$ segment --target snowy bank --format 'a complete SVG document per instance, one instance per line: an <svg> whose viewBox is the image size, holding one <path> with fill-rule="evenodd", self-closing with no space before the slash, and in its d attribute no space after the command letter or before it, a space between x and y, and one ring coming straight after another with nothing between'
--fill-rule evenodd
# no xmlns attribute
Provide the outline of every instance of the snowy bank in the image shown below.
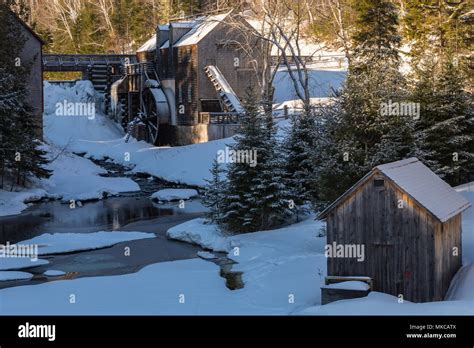
<svg viewBox="0 0 474 348"><path fill-rule="evenodd" d="M0 216L14 215L19 214L24 210L28 208L30 203L37 202L47 198L52 199L61 199L65 202L72 200L79 201L96 200L126 192L133 192L141 190L139 185L129 178L109 177L104 177L100 175L108 172L89 160L68 152L55 146L43 145L41 148L47 152L47 157L52 161L45 167L53 172L49 179L35 179L32 184L33 188L15 188L19 191L8 192L0 189Z"/></svg>
<svg viewBox="0 0 474 348"><path fill-rule="evenodd" d="M163 201L186 200L198 196L198 191L193 189L162 189L152 194L150 198L153 200Z"/></svg>
<svg viewBox="0 0 474 348"><path fill-rule="evenodd" d="M219 252L226 252L230 250L230 244L226 235L216 226L212 224L206 224L204 218L198 218L186 222L169 229L166 234L168 238L199 245L203 248Z"/></svg>
<svg viewBox="0 0 474 348"><path fill-rule="evenodd" d="M34 276L31 274L26 272L10 271L0 271L0 281L5 281L24 280L28 280L32 278Z"/></svg>
<svg viewBox="0 0 474 348"><path fill-rule="evenodd" d="M444 301L421 303L414 303L407 301L400 303L398 297L378 292L371 292L368 296L355 299L338 301L322 306L316 306L310 307L298 313L301 315L474 315L474 301Z"/></svg>
<svg viewBox="0 0 474 348"><path fill-rule="evenodd" d="M82 201L100 199L110 195L118 195L119 193L139 191L140 189L139 185L129 178L109 177L99 176L108 172L87 159L81 157L71 153L63 152L59 149L53 146L44 146L53 161L48 165L48 169L53 170L53 174L49 179L45 179L41 181L42 186L49 194L61 197L63 201L78 200Z"/></svg>
<svg viewBox="0 0 474 348"><path fill-rule="evenodd" d="M14 191L12 192L8 191L0 190L0 216L16 215L20 213L29 207L29 203L35 202L50 196L44 189L36 188L31 189L24 189L18 192Z"/></svg>
<svg viewBox="0 0 474 348"><path fill-rule="evenodd" d="M137 232L128 232L116 231L112 232L108 231L100 231L102 232L86 233L65 233L43 234L34 238L17 243L21 245L38 245L38 255L46 255L66 253L98 249L112 246L119 243L141 239L155 238L155 234L151 233Z"/></svg>
<svg viewBox="0 0 474 348"><path fill-rule="evenodd" d="M13 257L2 257L0 260L0 271L17 270L31 268L49 264L49 261L41 259L33 259L25 257L11 258Z"/></svg>
<svg viewBox="0 0 474 348"><path fill-rule="evenodd" d="M318 266L322 268L327 260L318 251L323 249L324 238L315 238L314 226L317 222L310 220L283 229L238 236L240 253L231 255L240 263L231 270L244 270L245 288L231 291L225 285L225 280L219 276L219 267L211 262L199 259L157 263L146 267L136 273L124 275L74 279L66 281L61 280L32 286L25 286L0 290L3 305L0 309L0 314L7 315L29 314L57 315L78 315L85 314L124 315L128 314L153 315L263 315L290 314L318 302L322 279L318 272ZM75 294L78 305L72 305L65 299L71 293Z"/></svg>

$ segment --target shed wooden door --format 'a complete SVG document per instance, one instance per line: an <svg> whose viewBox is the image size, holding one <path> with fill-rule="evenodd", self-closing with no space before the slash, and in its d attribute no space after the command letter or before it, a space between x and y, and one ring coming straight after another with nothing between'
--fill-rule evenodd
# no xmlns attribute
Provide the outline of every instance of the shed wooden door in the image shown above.
<svg viewBox="0 0 474 348"><path fill-rule="evenodd" d="M399 279L397 277L395 258L395 245L390 245L374 244L372 250L373 254L371 258L373 263L372 266L374 267L373 271L374 289L375 291L379 291L391 294L397 296L397 283L399 283Z"/></svg>

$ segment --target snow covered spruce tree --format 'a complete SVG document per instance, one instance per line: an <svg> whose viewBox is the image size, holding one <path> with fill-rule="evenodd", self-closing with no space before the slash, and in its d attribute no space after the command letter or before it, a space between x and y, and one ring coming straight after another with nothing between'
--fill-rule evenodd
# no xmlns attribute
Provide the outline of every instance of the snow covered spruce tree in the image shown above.
<svg viewBox="0 0 474 348"><path fill-rule="evenodd" d="M222 220L222 216L223 204L226 193L226 183L224 175L225 170L223 169L221 164L218 161L216 157L213 161L212 166L210 170L211 175L211 179L206 179L207 184L205 187L203 196L202 201L205 206L209 208L209 211L206 215L209 221L218 224L220 224Z"/></svg>
<svg viewBox="0 0 474 348"><path fill-rule="evenodd" d="M296 213L294 202L291 202L290 190L286 184L284 177L285 171L284 167L285 163L285 159L281 152L281 145L276 137L276 128L271 110L267 109L264 115L263 135L261 151L258 155L258 161L257 166L258 170L258 174L254 179L254 186L252 189L258 205L255 211L258 217L259 225L258 230L265 230L284 223L290 216Z"/></svg>
<svg viewBox="0 0 474 348"><path fill-rule="evenodd" d="M438 62L434 59L428 59L415 70L417 79L413 89L413 97L421 106L421 115L416 127L417 132L418 156L434 171L452 185L457 185L474 180L473 176L474 170L474 142L473 138L474 130L474 120L472 100L472 95L465 90L466 78L460 65L456 64L452 56L441 57Z"/></svg>
<svg viewBox="0 0 474 348"><path fill-rule="evenodd" d="M245 113L241 123L241 129L231 150L237 159L248 158L248 154L252 153L257 156L255 164L240 160L232 161L229 165L227 176L228 181L226 195L223 206L222 223L229 231L242 233L268 229L281 224L291 213L288 203L281 171L281 160L278 156L277 142L275 138L275 128L271 120L261 112L254 94L250 90L244 103Z"/></svg>
<svg viewBox="0 0 474 348"><path fill-rule="evenodd" d="M310 205L315 202L316 194L313 174L315 170L313 156L313 150L316 145L317 136L315 116L312 111L304 112L300 117L292 117L287 137L284 141L282 147L285 158L284 171L285 184L288 187L289 197L294 204L295 213L298 215L307 213L310 209Z"/></svg>
<svg viewBox="0 0 474 348"><path fill-rule="evenodd" d="M353 50L347 80L343 89L335 99L335 104L328 109L326 114L331 120L327 121L326 134L331 138L324 141L332 145L329 149L327 145L322 151L330 152L320 156L329 162L322 164L323 168L318 170L318 175L322 176L327 186L317 195L320 201L330 201L349 187L375 165L408 157L414 149L413 132L414 115L406 115L393 108L407 102L406 82L400 71L400 61L398 50L401 39L398 33L398 22L397 9L391 1L375 0L358 2L357 10L359 15L352 41Z"/></svg>
<svg viewBox="0 0 474 348"><path fill-rule="evenodd" d="M25 40L18 26L14 24L13 16L4 2L0 7L0 42L3 42L0 46L0 132L1 146L0 167L2 178L1 183L3 187L7 178L10 182L10 190L12 190L15 184L24 186L32 175L41 178L50 177L50 172L43 167L47 162L46 153L38 147L39 143L36 137L38 125L34 121L31 108L26 101L27 93L25 84L29 76L32 67L19 59Z"/></svg>

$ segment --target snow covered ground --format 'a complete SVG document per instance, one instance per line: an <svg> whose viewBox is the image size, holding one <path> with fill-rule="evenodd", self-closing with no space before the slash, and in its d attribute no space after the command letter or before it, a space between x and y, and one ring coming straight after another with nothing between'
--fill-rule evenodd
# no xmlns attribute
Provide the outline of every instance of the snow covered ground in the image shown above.
<svg viewBox="0 0 474 348"><path fill-rule="evenodd" d="M252 233L235 236L222 235L213 225L206 225L202 219L193 220L169 230L168 236L182 240L199 244L210 250L227 250L229 257L237 262L232 268L231 272L243 272L244 289L230 290L225 286L225 280L219 276L219 267L211 262L201 259L167 262L150 265L133 274L57 281L33 286L25 286L0 290L0 314L115 314L217 314L228 315L251 314L353 315L474 315L474 300L472 296L474 284L473 259L465 259L465 267L455 279L451 297L446 301L418 304L407 302L399 303L397 297L375 292L364 298L336 302L320 306L320 288L324 283L326 272L326 259L324 255L325 237L317 237L317 232L324 224L312 218L277 230ZM465 214L463 221L463 240L471 241L474 233L471 208ZM68 301L72 293L76 296L76 303L72 304ZM469 193L467 197L472 201L474 197Z"/></svg>
<svg viewBox="0 0 474 348"><path fill-rule="evenodd" d="M84 201L103 198L106 195L118 195L118 193L139 191L140 189L137 183L128 178L112 177L99 176L108 172L89 160L68 152L62 152L56 147L47 147L49 155L54 161L50 163L49 169L53 170L53 175L48 179L42 180L41 184L46 191L51 195L61 197L62 201L77 200Z"/></svg>
<svg viewBox="0 0 474 348"><path fill-rule="evenodd" d="M44 134L46 143L42 148L48 152L48 158L53 161L46 167L54 172L49 179L37 180L28 188L15 188L13 192L5 190L0 190L0 216L14 215L20 213L28 207L28 203L38 201L43 198L61 199L67 203L71 200L82 201L101 199L108 195L116 195L123 192L139 191L139 185L129 178L107 177L101 177L106 171L88 159L80 157L73 153L78 149L74 147L75 142L86 134L88 139L97 141L109 137L117 138L122 136L112 123L106 119L98 112L97 117L91 118L80 116L55 116L56 104L64 101L81 103L86 102L93 102L101 97L95 93L90 81L80 81L73 87L64 87L52 85L45 81L45 97Z"/></svg>
<svg viewBox="0 0 474 348"><path fill-rule="evenodd" d="M244 289L230 291L225 285L225 280L219 276L219 267L211 262L200 259L158 263L146 267L136 273L125 275L62 280L31 286L24 286L0 290L0 314L62 314L66 315L79 314L167 314L171 315L186 314L288 314L307 307L319 301L319 287L323 278L318 273L318 265L325 265L325 257L318 252L324 243L324 238L314 238L314 220L308 221L272 232L262 232L231 238L239 247L240 252L231 257L242 263L233 267L233 271L244 271ZM75 295L76 303L69 303L71 293Z"/></svg>
<svg viewBox="0 0 474 348"><path fill-rule="evenodd" d="M316 98L324 98L333 96L333 92L341 87L346 77L346 71L343 69L323 69L318 66L313 67L309 66L309 84L311 93L309 97ZM276 75L274 82L275 91L274 98L276 103L280 103L298 99L298 97L291 82L288 71L285 67L280 67Z"/></svg>
<svg viewBox="0 0 474 348"><path fill-rule="evenodd" d="M23 280L28 280L32 278L33 276L31 273L15 271L0 271L0 281L4 281Z"/></svg>
<svg viewBox="0 0 474 348"><path fill-rule="evenodd" d="M44 189L35 188L31 189L23 189L19 191L13 191L13 192L2 190L0 188L0 216L5 216L19 214L24 210L28 208L29 204L33 202L38 201L49 196L47 192Z"/></svg>
<svg viewBox="0 0 474 348"><path fill-rule="evenodd" d="M87 158L93 158L100 159L109 158L115 162L130 168L132 172L145 173L172 182L198 186L203 186L205 183L204 179L209 178L209 168L218 151L233 143L233 139L225 139L194 145L179 147L155 147L143 141L137 141L132 138L127 144L123 131L119 130L117 124L98 111L94 119L90 119L86 117L72 117L56 116L54 112L55 103L64 99L80 102L91 98L91 93L86 81L73 87L65 88L45 83L45 98L44 133L48 142L60 148L66 147L69 152L80 153L85 153Z"/></svg>
<svg viewBox="0 0 474 348"><path fill-rule="evenodd" d="M230 250L230 244L228 239L215 225L209 224L205 224L205 220L201 218L198 218L173 227L167 231L167 236L168 238L199 245L204 248L215 251L226 252Z"/></svg>
<svg viewBox="0 0 474 348"><path fill-rule="evenodd" d="M43 198L61 199L68 204L70 200L83 201L101 199L107 196L116 195L120 193L127 192L139 191L140 189L137 183L128 178L108 177L99 176L108 172L89 160L76 155L54 146L45 145L42 147L48 151L48 157L53 161L46 167L53 171L52 176L47 179L37 180L32 184L33 188L21 188L17 191L10 192L4 190L0 190L0 216L14 215L20 213L28 207L30 203L39 201Z"/></svg>

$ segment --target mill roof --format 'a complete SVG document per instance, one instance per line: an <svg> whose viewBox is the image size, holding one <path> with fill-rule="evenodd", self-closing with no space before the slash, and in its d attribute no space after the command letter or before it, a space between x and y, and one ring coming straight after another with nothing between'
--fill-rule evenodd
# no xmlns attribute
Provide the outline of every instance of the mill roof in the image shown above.
<svg viewBox="0 0 474 348"><path fill-rule="evenodd" d="M178 28L190 28L189 32L183 35L173 46L176 47L191 45L195 45L206 36L219 24L225 20L225 19L231 12L221 14L208 16L201 16L192 21L181 22L179 21L170 23L171 26ZM156 50L156 35L155 35L147 41L143 46L138 49L138 52L151 51ZM169 48L169 39L162 44L161 48Z"/></svg>

